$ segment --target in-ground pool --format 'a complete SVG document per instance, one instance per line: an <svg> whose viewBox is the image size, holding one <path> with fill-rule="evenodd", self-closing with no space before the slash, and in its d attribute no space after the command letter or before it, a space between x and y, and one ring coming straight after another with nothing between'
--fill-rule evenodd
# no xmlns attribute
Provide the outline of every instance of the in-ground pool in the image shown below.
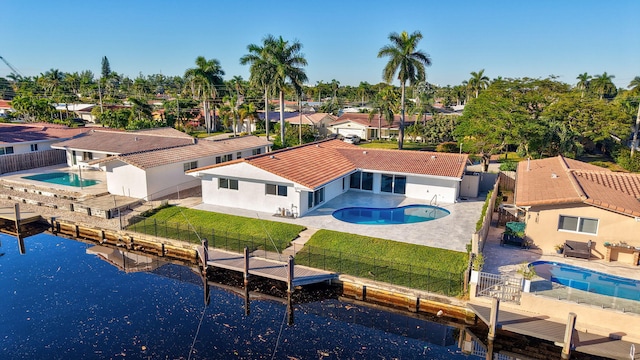
<svg viewBox="0 0 640 360"><path fill-rule="evenodd" d="M381 208L353 207L345 208L334 211L332 215L339 220L351 223L369 225L406 224L428 221L438 219L450 215L449 211L436 206L426 205L410 205L394 208Z"/></svg>
<svg viewBox="0 0 640 360"><path fill-rule="evenodd" d="M574 266L565 264L546 261L537 261L532 263L538 275L553 282L573 288L598 294L633 300L640 301L640 281L611 275Z"/></svg>
<svg viewBox="0 0 640 360"><path fill-rule="evenodd" d="M60 172L54 172L50 173L40 174L22 177L22 178L26 179L61 185L77 187L86 187L94 185L98 183L98 180L88 179L81 179L78 175L74 173Z"/></svg>

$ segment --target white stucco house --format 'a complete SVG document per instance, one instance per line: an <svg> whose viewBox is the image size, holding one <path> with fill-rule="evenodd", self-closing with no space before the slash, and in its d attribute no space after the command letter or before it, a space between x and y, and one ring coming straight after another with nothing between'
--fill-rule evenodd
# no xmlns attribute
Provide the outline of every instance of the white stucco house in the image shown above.
<svg viewBox="0 0 640 360"><path fill-rule="evenodd" d="M326 140L300 146L191 170L186 173L202 180L202 203L275 213L284 208L302 217L316 208L348 191L368 192L377 196L399 196L429 200L433 199L439 203L454 203L459 196L461 183L468 155L414 151L366 149L338 140Z"/></svg>
<svg viewBox="0 0 640 360"><path fill-rule="evenodd" d="M349 112L343 114L334 121L327 125L329 132L343 136L352 135L356 135L365 140L388 139L397 137L399 133L400 119L400 115L395 115L392 123L390 124L382 117L375 113L370 120L369 113L353 113ZM415 116L406 116L405 121L405 127L412 125L416 120ZM431 116L426 116L427 120L431 119Z"/></svg>
<svg viewBox="0 0 640 360"><path fill-rule="evenodd" d="M53 149L51 145L66 139L72 138L89 130L85 128L70 128L66 126L47 123L31 123L27 124L11 123L0 123L0 155L22 154L49 150Z"/></svg>
<svg viewBox="0 0 640 360"><path fill-rule="evenodd" d="M197 141L190 136L171 128L165 128L130 132L110 131L94 131L70 140L58 143L55 147L67 150L69 166L94 167L106 172L107 189L109 193L148 200L153 200L182 190L200 185L200 180L184 174L186 170L229 161L267 152L272 144L265 139L252 136L232 138L215 141L203 140Z"/></svg>

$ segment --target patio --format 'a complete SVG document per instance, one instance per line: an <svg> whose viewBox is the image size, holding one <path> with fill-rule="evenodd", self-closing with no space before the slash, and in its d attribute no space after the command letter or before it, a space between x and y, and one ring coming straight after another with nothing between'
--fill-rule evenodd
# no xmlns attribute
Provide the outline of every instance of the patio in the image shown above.
<svg viewBox="0 0 640 360"><path fill-rule="evenodd" d="M89 179L99 181L95 185L80 187L62 185L27 179L22 178L26 176L58 172L74 173L80 176L80 170L68 167L65 163L62 165L55 165L16 172L0 175L0 180L4 181L5 183L23 187L27 186L36 187L45 191L49 190L53 193L76 193L78 198L84 195L90 195L95 196L108 193L105 173L94 169L82 169L81 178L85 180Z"/></svg>
<svg viewBox="0 0 640 360"><path fill-rule="evenodd" d="M415 244L447 249L466 253L466 246L469 244L484 202L484 198L472 199L452 204L438 204L438 206L450 211L449 215L439 219L419 223L395 225L361 225L344 222L333 218L332 213L336 210L348 207L364 207L385 208L396 207L413 204L422 204L429 205L428 201L414 199L391 195L380 195L354 191L348 191L301 218L291 218L276 216L271 213L257 212L248 210L204 204L192 206L196 209L266 220L285 222L302 225L314 229L323 229L356 234Z"/></svg>

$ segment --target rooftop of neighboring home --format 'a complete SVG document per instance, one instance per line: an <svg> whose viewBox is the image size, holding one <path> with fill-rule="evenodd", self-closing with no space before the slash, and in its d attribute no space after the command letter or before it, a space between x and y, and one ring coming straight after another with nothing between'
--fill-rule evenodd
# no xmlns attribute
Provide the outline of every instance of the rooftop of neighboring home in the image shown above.
<svg viewBox="0 0 640 360"><path fill-rule="evenodd" d="M53 144L52 148L64 149L68 148L83 151L88 151L118 154L129 153L187 145L195 142L193 138L189 135L172 128L161 128L132 131L121 131L104 128L93 129L80 135L75 138Z"/></svg>
<svg viewBox="0 0 640 360"><path fill-rule="evenodd" d="M464 172L467 155L399 150L375 149L366 149L338 140L326 140L272 152L192 170L190 172L200 171L244 162L312 189L318 188L338 178L359 170L423 176L429 176L461 178Z"/></svg>
<svg viewBox="0 0 640 360"><path fill-rule="evenodd" d="M13 144L20 143L44 141L48 140L65 139L71 138L85 132L90 130L86 128L70 128L66 126L47 123L31 123L27 124L15 123L0 123L0 144Z"/></svg>
<svg viewBox="0 0 640 360"><path fill-rule="evenodd" d="M364 113L344 113L333 122L328 125L333 126L348 122L353 122L368 127L377 128L379 124L379 119L378 114L374 114L372 118L370 118L370 114ZM381 126L385 128L391 127L392 128L399 128L401 117L399 114L394 115L394 119L393 124L389 125L384 117L381 118ZM416 116L405 116L405 126L414 123L416 120ZM427 115L419 119L421 120L429 120L433 117L431 115Z"/></svg>
<svg viewBox="0 0 640 360"><path fill-rule="evenodd" d="M7 110L12 109L11 104L12 103L8 100L4 100L0 99L0 109Z"/></svg>
<svg viewBox="0 0 640 360"><path fill-rule="evenodd" d="M106 158L95 160L88 164L105 163L118 160L142 169L146 169L164 165L187 161L210 156L236 152L241 150L268 146L272 144L264 138L253 136L245 136L214 141L208 140L204 140L182 146L131 153L124 153Z"/></svg>
<svg viewBox="0 0 640 360"><path fill-rule="evenodd" d="M607 169L572 159L557 156L552 158L519 162L517 171L516 200L516 206L542 206L547 205L586 204L628 216L640 217L640 174L614 172Z"/></svg>
<svg viewBox="0 0 640 360"><path fill-rule="evenodd" d="M331 121L335 120L337 117L329 113L303 113L301 114L297 112L293 113L289 112L284 112L284 120L292 125L296 125L300 124L314 126L320 122L327 117ZM280 117L280 112L269 112L269 119L272 121L279 121ZM264 113L260 113L259 115L261 119L264 119Z"/></svg>

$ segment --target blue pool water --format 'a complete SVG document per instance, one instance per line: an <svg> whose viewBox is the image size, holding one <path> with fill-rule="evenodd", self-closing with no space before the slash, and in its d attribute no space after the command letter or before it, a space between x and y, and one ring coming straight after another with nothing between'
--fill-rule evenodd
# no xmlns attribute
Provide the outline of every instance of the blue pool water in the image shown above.
<svg viewBox="0 0 640 360"><path fill-rule="evenodd" d="M531 263L535 268L537 275L553 282L573 288L598 294L633 300L640 301L640 281L611 275L566 264L544 261L538 261Z"/></svg>
<svg viewBox="0 0 640 360"><path fill-rule="evenodd" d="M82 182L78 175L74 173L58 172L54 172L50 173L40 174L22 177L23 179L33 180L67 186L79 187L83 186L84 187L95 185L99 182L98 180L86 179L82 179Z"/></svg>
<svg viewBox="0 0 640 360"><path fill-rule="evenodd" d="M457 344L462 330L447 325L331 299L294 304L295 320L293 326L286 323L286 304L252 296L250 315L245 314L243 297L231 290L211 286L209 306L204 307L202 279L189 268L172 264L165 264L149 272L125 272L94 255L86 253L92 246L42 233L25 239L26 253L20 256L15 238L0 233L0 358L4 360L21 359L316 359L393 359L481 359L476 356L463 354Z"/></svg>
<svg viewBox="0 0 640 360"><path fill-rule="evenodd" d="M438 219L450 215L449 211L438 207L427 205L409 205L407 206L392 208L380 208L352 207L340 209L333 212L333 216L337 219L343 221L356 224L375 225L402 224L414 223L428 221Z"/></svg>

